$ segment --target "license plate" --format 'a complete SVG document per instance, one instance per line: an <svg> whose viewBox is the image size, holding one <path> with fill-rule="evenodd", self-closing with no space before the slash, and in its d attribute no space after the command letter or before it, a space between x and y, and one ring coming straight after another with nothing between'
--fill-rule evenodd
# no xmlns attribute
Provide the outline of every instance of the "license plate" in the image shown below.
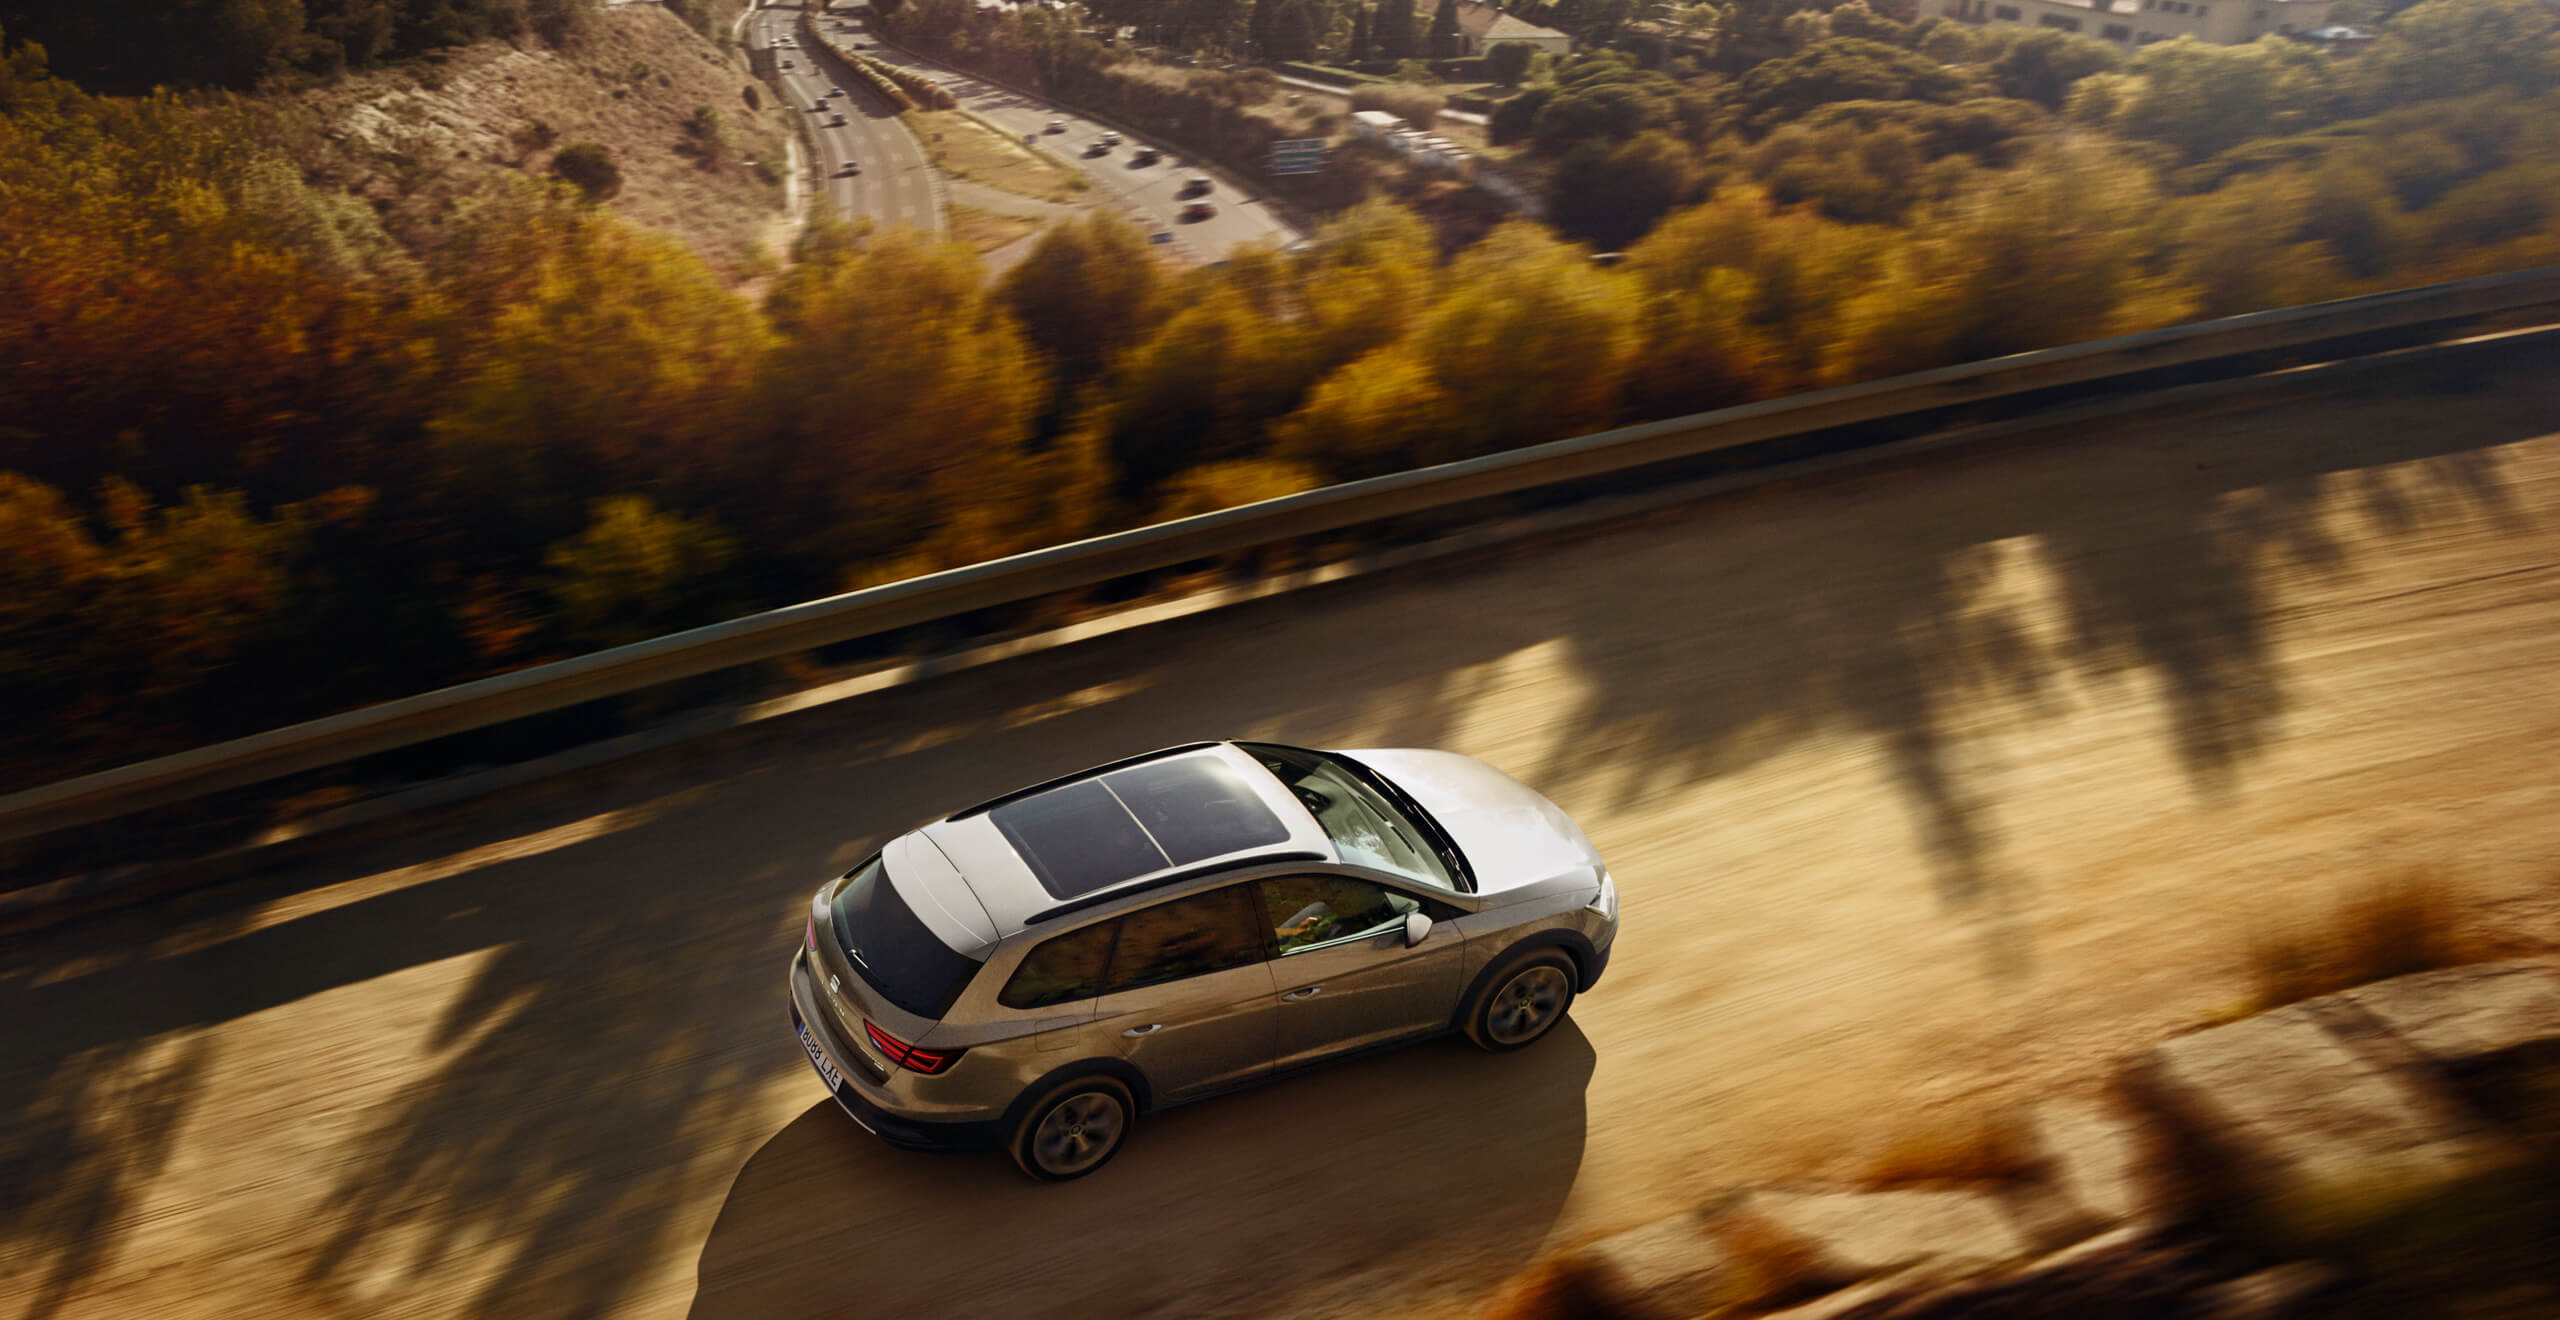
<svg viewBox="0 0 2560 1320"><path fill-rule="evenodd" d="M832 1091L841 1091L844 1086L842 1075L835 1065L825 1055L806 1026L798 1025L797 1033L814 1068Z"/></svg>

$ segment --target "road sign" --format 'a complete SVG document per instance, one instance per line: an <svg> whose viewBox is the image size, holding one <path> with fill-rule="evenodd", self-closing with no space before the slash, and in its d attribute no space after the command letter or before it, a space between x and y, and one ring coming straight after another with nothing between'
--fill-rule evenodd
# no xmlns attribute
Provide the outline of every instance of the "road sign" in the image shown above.
<svg viewBox="0 0 2560 1320"><path fill-rule="evenodd" d="M1267 172L1274 175L1304 174L1321 172L1325 165L1326 139L1281 140L1271 144Z"/></svg>

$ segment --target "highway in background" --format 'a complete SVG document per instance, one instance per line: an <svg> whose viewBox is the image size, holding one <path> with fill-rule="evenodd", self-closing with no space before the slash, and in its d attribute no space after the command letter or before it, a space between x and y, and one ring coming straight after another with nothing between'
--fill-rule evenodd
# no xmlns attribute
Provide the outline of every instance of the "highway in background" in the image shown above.
<svg viewBox="0 0 2560 1320"><path fill-rule="evenodd" d="M2560 382L2543 362L2511 362L2468 383L2371 378L2345 398L2086 426L2005 450L1897 463L1674 509L1632 524L1251 605L848 702L415 821L242 881L0 947L0 1317L1466 1315L1522 1261L1764 1180L1851 1174L1897 1121L1977 1118L2008 1099L2095 1093L2116 1060L2243 997L2245 941L2402 867L2425 864L2515 949L2560 943L2560 608ZM1435 1042L1144 1120L1112 1166L1071 1186L1034 1185L999 1159L899 1154L834 1111L788 1030L783 979L812 887L917 822L1021 784L1150 747L1221 735L1343 746L1444 746L1483 757L1545 791L1590 829L1623 887L1623 930L1607 980L1553 1037L1513 1056Z"/></svg>
<svg viewBox="0 0 2560 1320"><path fill-rule="evenodd" d="M1144 136L1128 135L1102 155L1092 150L1112 128L1083 115L886 46L875 46L869 53L881 61L925 76L951 90L960 106L1020 140L1028 137L1092 181L1092 202L1138 221L1152 233L1165 234L1199 261L1220 261L1238 244L1258 243L1281 247L1302 236L1252 189L1251 183L1203 166L1169 144L1155 143L1162 155L1153 165L1137 164L1140 149L1151 144ZM1218 214L1204 220L1185 220L1185 208L1195 199L1213 203ZM1213 176L1213 188L1203 196L1185 193L1184 181L1195 176ZM873 39L852 16L831 20L863 41Z"/></svg>
<svg viewBox="0 0 2560 1320"><path fill-rule="evenodd" d="M841 217L867 216L883 226L903 225L938 233L945 224L929 161L905 124L886 102L840 67L825 50L800 48L799 26L801 4L758 7L745 21L745 41L774 60L769 76L781 88L788 105L808 118L816 157L814 168ZM849 176L841 170L848 160L860 164L861 173ZM850 95L832 96L831 90L840 86ZM775 41L791 43L775 49Z"/></svg>

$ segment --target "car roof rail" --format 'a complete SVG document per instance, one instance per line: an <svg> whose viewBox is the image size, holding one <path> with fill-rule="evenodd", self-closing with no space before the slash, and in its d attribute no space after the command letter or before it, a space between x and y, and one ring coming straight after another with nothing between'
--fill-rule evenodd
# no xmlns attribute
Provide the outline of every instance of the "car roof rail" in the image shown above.
<svg viewBox="0 0 2560 1320"><path fill-rule="evenodd" d="M1216 860L1191 867L1117 885L1058 904L1024 918L1021 924L1027 928L1082 911L1106 905L1120 900L1224 872L1282 863L1327 861L1324 854L1309 849L1255 854Z"/></svg>
<svg viewBox="0 0 2560 1320"><path fill-rule="evenodd" d="M1167 757L1203 750L1221 745L1213 740L1178 745L1164 748L1094 766L995 797L947 817L948 820L957 821L984 814L1001 805L1117 770Z"/></svg>

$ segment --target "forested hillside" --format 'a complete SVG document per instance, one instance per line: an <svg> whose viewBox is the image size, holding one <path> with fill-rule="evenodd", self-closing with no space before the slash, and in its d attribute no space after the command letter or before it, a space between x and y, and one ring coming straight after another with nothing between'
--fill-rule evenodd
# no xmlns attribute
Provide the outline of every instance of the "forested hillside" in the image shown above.
<svg viewBox="0 0 2560 1320"><path fill-rule="evenodd" d="M1149 259L1143 236L1105 218L1062 227L999 281L960 246L821 225L757 303L687 249L617 222L570 187L529 178L474 198L426 245L385 233L374 211L284 165L247 110L217 102L92 97L53 77L12 29L0 100L0 625L8 778L25 783L852 586L1301 487L1793 391L2233 312L2560 261L2560 105L2550 16L2527 0L2430 0L2352 63L2174 43L2104 67L2035 74L2026 42L1988 62L1945 63L1902 37L1820 37L1728 84L1694 88L1607 55L1557 68L1520 130L1603 182L1660 166L1675 184L1612 267L1546 228L1514 221L1448 259L1415 215L1375 203L1336 216L1305 253L1241 252L1225 266L1175 273Z"/></svg>

